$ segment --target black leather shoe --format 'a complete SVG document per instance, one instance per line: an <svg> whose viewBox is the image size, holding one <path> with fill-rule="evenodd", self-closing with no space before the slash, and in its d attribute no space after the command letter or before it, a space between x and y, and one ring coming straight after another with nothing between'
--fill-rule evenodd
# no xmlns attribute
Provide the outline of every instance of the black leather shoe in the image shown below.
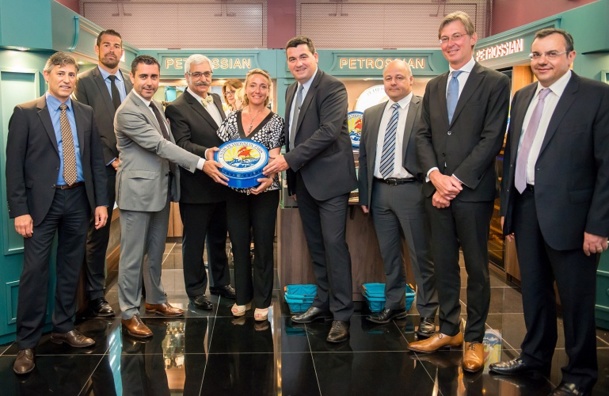
<svg viewBox="0 0 609 396"><path fill-rule="evenodd" d="M549 396L578 396L587 395L588 393L583 390L577 388L576 384L570 383L561 382L559 386L555 388L552 392L550 392Z"/></svg>
<svg viewBox="0 0 609 396"><path fill-rule="evenodd" d="M327 320L331 318L329 311L324 311L319 308L311 306L306 312L301 314L292 316L291 318L292 322L300 324L306 324L311 323L316 320L321 320L319 319Z"/></svg>
<svg viewBox="0 0 609 396"><path fill-rule="evenodd" d="M436 332L435 319L434 317L421 317L420 320L419 326L416 333L419 339L425 339L430 337Z"/></svg>
<svg viewBox="0 0 609 396"><path fill-rule="evenodd" d="M210 293L212 294L231 299L235 299L236 297L235 290L229 283L228 285L217 287L210 287Z"/></svg>
<svg viewBox="0 0 609 396"><path fill-rule="evenodd" d="M205 310L212 310L213 308L213 304L209 301L205 295L200 295L192 299L193 304L198 308Z"/></svg>
<svg viewBox="0 0 609 396"><path fill-rule="evenodd" d="M369 315L366 319L374 323L383 324L389 323L393 320L397 320L406 318L407 314L404 308L392 310L392 309L385 308L380 312Z"/></svg>
<svg viewBox="0 0 609 396"><path fill-rule="evenodd" d="M114 311L106 299L102 297L96 299L90 300L88 304L88 315L95 317L110 317L115 315Z"/></svg>
<svg viewBox="0 0 609 396"><path fill-rule="evenodd" d="M517 359L490 364L489 369L491 373L503 375L517 375L526 373L527 374L536 374L541 373L545 371L542 367L535 367L530 365L526 363L520 358L515 358Z"/></svg>
<svg viewBox="0 0 609 396"><path fill-rule="evenodd" d="M13 367L13 371L17 374L21 375L29 373L35 368L35 355L33 349L22 349L24 350L19 350L15 361Z"/></svg>
<svg viewBox="0 0 609 396"><path fill-rule="evenodd" d="M336 320L332 322L332 326L325 341L332 343L340 343L349 339L349 324L348 322Z"/></svg>
<svg viewBox="0 0 609 396"><path fill-rule="evenodd" d="M82 348L91 346L95 345L95 341L91 338L87 337L75 329L65 333L52 333L50 339L53 343L60 344L65 343L69 345L74 348Z"/></svg>

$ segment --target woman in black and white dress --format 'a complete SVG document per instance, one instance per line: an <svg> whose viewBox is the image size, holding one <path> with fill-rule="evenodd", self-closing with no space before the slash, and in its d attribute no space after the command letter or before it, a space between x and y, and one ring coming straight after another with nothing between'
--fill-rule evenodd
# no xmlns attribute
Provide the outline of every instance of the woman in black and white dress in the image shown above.
<svg viewBox="0 0 609 396"><path fill-rule="evenodd" d="M258 179L259 185L252 188L233 188L228 192L227 203L228 229L233 251L234 261L236 302L231 309L233 316L243 316L254 304L254 317L257 322L267 320L272 295L274 254L273 245L280 186L277 174ZM270 157L274 157L280 153L280 148L285 142L283 118L267 108L271 86L271 79L267 72L260 69L253 69L247 74L244 88L245 92L243 109L230 113L218 130L218 135L224 142L239 139L250 139L263 145L269 150ZM254 242L254 255L253 264L250 255L250 244L252 233Z"/></svg>

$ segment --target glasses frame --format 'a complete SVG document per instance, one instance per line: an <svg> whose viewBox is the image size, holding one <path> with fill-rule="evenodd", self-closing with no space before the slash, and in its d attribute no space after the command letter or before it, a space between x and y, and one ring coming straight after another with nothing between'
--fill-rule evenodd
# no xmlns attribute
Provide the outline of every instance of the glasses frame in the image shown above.
<svg viewBox="0 0 609 396"><path fill-rule="evenodd" d="M444 36L439 38L441 39L438 40L440 44L446 44L450 42L451 41L456 42L462 39L462 38L466 36L470 36L470 34L468 33L462 33L456 32L458 33L455 33L450 36Z"/></svg>
<svg viewBox="0 0 609 396"><path fill-rule="evenodd" d="M542 56L546 58L546 59L553 60L564 54L568 54L572 51L567 51L567 50L560 52L553 50L542 53L531 52L528 56L530 60L537 60L541 58Z"/></svg>
<svg viewBox="0 0 609 396"><path fill-rule="evenodd" d="M213 72L209 71L210 72L206 71L207 72L193 72L195 73L187 72L187 74L191 77L197 79L204 77L207 79L208 79L212 78L213 74Z"/></svg>

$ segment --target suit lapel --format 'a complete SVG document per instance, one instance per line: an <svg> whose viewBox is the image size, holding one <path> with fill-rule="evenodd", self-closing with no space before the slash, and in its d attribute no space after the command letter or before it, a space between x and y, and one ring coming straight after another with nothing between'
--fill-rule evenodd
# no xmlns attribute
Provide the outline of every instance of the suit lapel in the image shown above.
<svg viewBox="0 0 609 396"><path fill-rule="evenodd" d="M218 110L221 116L222 120L225 120L226 118L225 112L224 112L221 100L219 96L210 94L212 97L214 101L214 104Z"/></svg>
<svg viewBox="0 0 609 396"><path fill-rule="evenodd" d="M84 116L80 110L80 106L77 111L78 104L77 104L72 100L71 102L73 107L72 109L74 113L75 123L76 123L77 135L79 146L79 151L82 158L85 145L85 140L84 131L86 128L85 123L86 125L86 120Z"/></svg>
<svg viewBox="0 0 609 396"><path fill-rule="evenodd" d="M452 120L451 125L455 122L459 115L474 92L481 86L484 79L486 75L481 72L480 66L476 63L470 74L458 100ZM444 89L446 89L446 84L443 84ZM446 104L446 95L445 93L444 98Z"/></svg>
<svg viewBox="0 0 609 396"><path fill-rule="evenodd" d="M295 135L297 135L300 127L308 108L311 104L313 97L314 96L323 74L323 73L319 68L312 83L307 92L306 96L303 100L299 113Z"/></svg>
<svg viewBox="0 0 609 396"><path fill-rule="evenodd" d="M568 110L575 100L579 85L579 80L577 76L573 73L566 87L557 104L549 123L540 151L540 156L556 132L561 121L568 112Z"/></svg>
<svg viewBox="0 0 609 396"><path fill-rule="evenodd" d="M406 154L409 146L414 143L414 134L412 133L415 121L416 115L418 110L420 99L414 96L413 96L408 109L406 122L404 132L403 145L402 149L403 153L403 158L406 158Z"/></svg>
<svg viewBox="0 0 609 396"><path fill-rule="evenodd" d="M385 104L380 105L375 108L371 109L368 113L368 119L369 120L365 121L367 126L367 130L370 134L370 138L367 138L367 142L369 142L369 146L367 148L368 164L368 169L374 170L374 166L376 158L377 145L383 145L383 142L378 141L379 137L379 130L382 117L385 108L388 102L383 103Z"/></svg>
<svg viewBox="0 0 609 396"><path fill-rule="evenodd" d="M298 86L298 83L295 83L288 87L286 94L286 104L285 119L288 123L289 122L292 105L293 99L294 101L295 92Z"/></svg>
<svg viewBox="0 0 609 396"><path fill-rule="evenodd" d="M513 124L511 142L512 145L511 150L511 160L515 159L523 130L523 125L527 110L532 100L538 84L532 84L523 89L521 98L517 104L515 103L512 105L518 107L512 109L512 114L516 114L517 116L509 120Z"/></svg>
<svg viewBox="0 0 609 396"><path fill-rule="evenodd" d="M37 106L38 110L38 115L44 128L46 131L53 146L59 155L59 152L57 143L57 139L51 118L50 113L47 106L45 96L42 96L38 101Z"/></svg>
<svg viewBox="0 0 609 396"><path fill-rule="evenodd" d="M94 77L93 81L100 92L101 96L103 99L104 104L107 108L108 114L114 114L115 110L113 102L102 75L97 67L91 71Z"/></svg>
<svg viewBox="0 0 609 396"><path fill-rule="evenodd" d="M207 110L204 109L202 104L186 89L183 94L184 97L187 103L189 103L193 110L208 122L213 128L217 130L219 126ZM223 111L220 111L221 116L223 116L223 120L225 117ZM214 99L214 105L215 103L215 97Z"/></svg>

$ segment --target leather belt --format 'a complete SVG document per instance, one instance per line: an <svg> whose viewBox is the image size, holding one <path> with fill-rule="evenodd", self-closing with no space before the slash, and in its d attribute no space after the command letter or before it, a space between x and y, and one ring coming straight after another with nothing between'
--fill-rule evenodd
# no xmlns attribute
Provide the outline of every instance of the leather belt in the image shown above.
<svg viewBox="0 0 609 396"><path fill-rule="evenodd" d="M528 184L527 183L525 190L525 191L534 192L534 185Z"/></svg>
<svg viewBox="0 0 609 396"><path fill-rule="evenodd" d="M71 189L82 186L86 185L85 184L84 182L77 182L70 185L56 185L55 188L58 189L64 190Z"/></svg>
<svg viewBox="0 0 609 396"><path fill-rule="evenodd" d="M403 179L395 178L389 178L385 179L377 178L375 176L374 180L379 182L393 186L395 186L408 183L416 182L418 180L415 178L401 178Z"/></svg>

